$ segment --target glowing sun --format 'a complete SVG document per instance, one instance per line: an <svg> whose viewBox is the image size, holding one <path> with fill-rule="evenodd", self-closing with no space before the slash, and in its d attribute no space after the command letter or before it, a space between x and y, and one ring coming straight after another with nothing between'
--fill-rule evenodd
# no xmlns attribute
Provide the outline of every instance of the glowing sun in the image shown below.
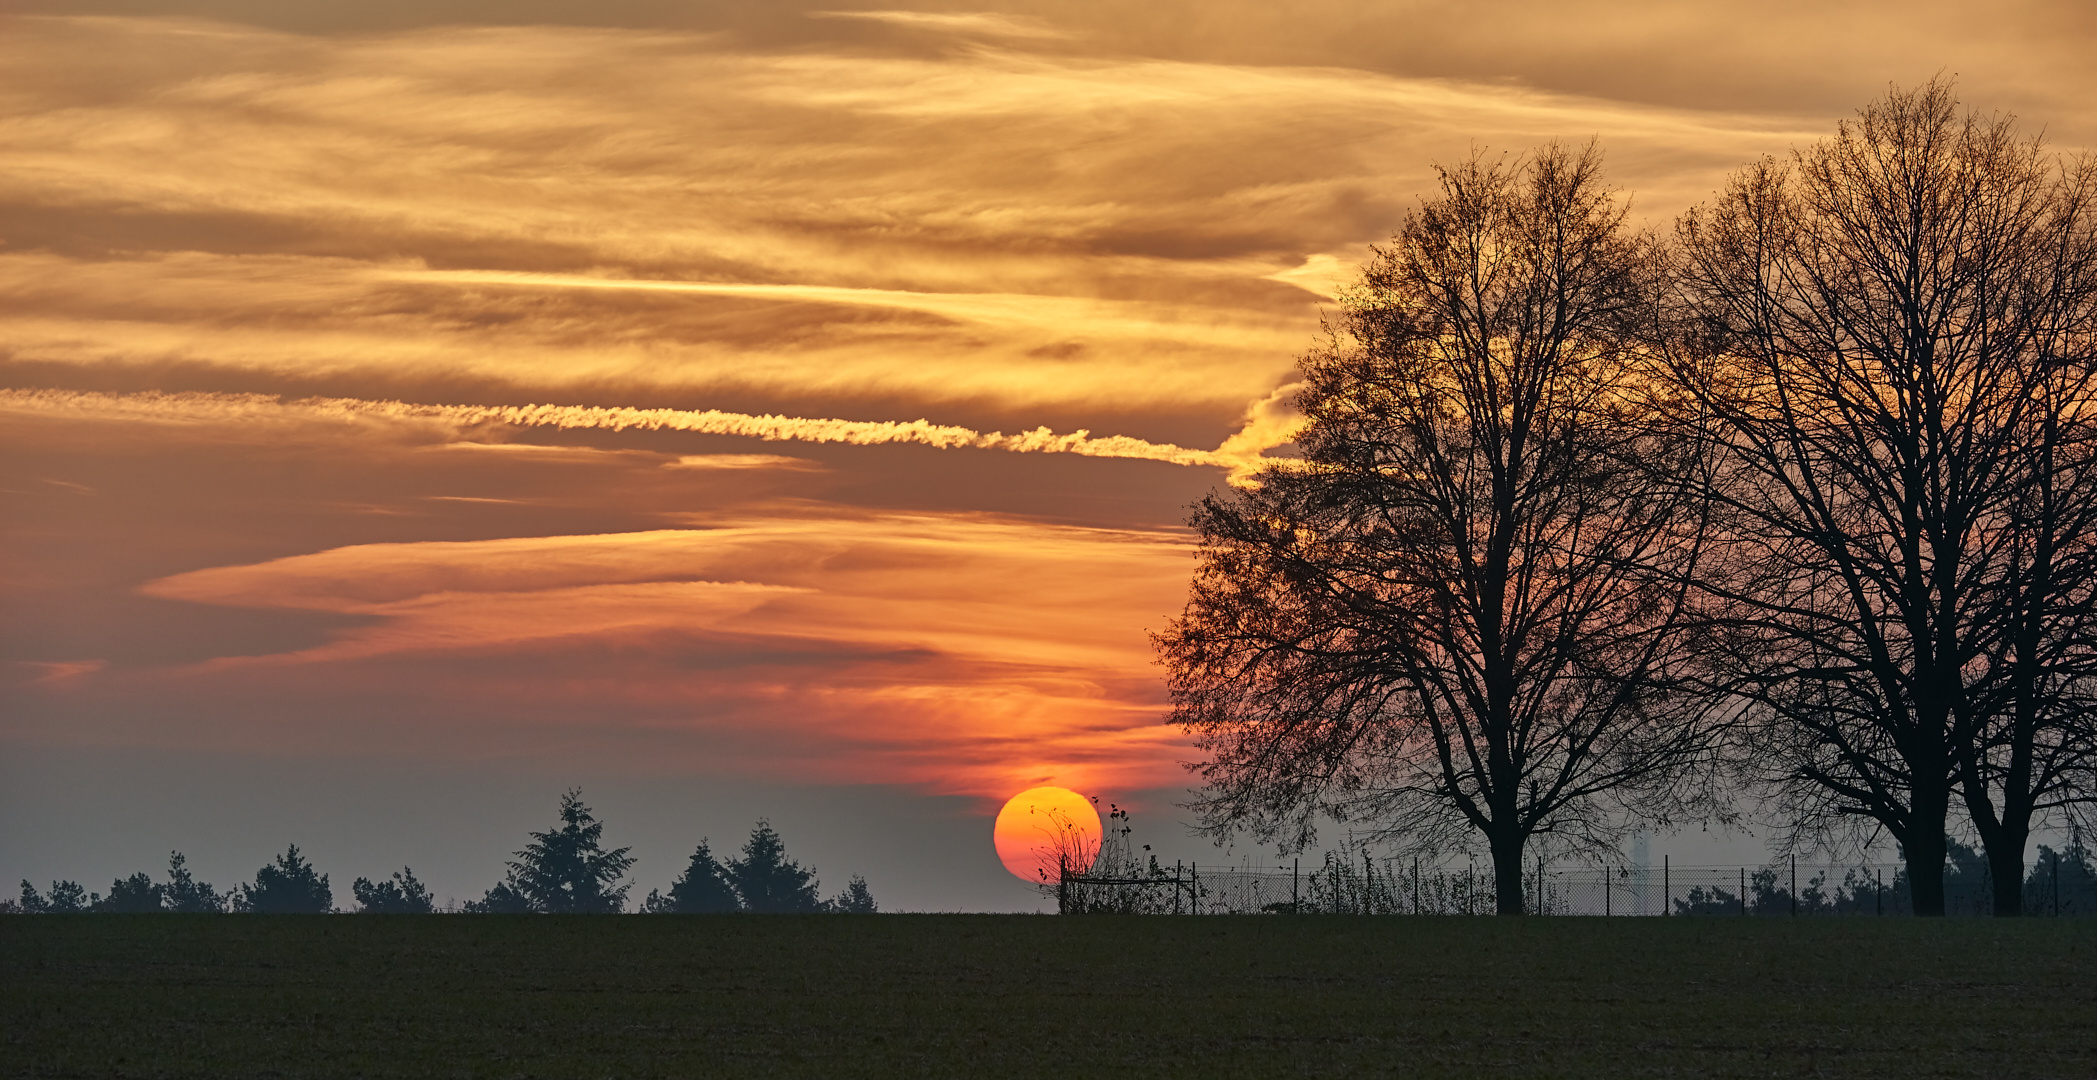
<svg viewBox="0 0 2097 1080"><path fill-rule="evenodd" d="M995 821L993 837L1000 860L1009 872L1032 884L1055 883L1060 862L1076 873L1088 869L1098 852L1102 834L1100 818L1088 798L1062 787L1043 786L1024 791L1008 800Z"/></svg>

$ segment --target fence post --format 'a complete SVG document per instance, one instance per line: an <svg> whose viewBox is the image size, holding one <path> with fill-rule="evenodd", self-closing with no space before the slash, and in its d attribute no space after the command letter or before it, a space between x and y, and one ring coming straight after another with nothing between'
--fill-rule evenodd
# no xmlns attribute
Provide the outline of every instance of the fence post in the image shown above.
<svg viewBox="0 0 2097 1080"><path fill-rule="evenodd" d="M1299 893L1300 879L1300 856L1292 860L1292 896L1290 910L1290 914L1301 914Z"/></svg>
<svg viewBox="0 0 2097 1080"><path fill-rule="evenodd" d="M1363 851L1365 871L1362 914L1373 914L1374 896L1373 866L1370 855L1365 846Z"/></svg>
<svg viewBox="0 0 2097 1080"><path fill-rule="evenodd" d="M1198 869L1195 863L1189 862L1188 867L1189 873L1188 906L1190 914L1200 915L1198 889Z"/></svg>
<svg viewBox="0 0 2097 1080"><path fill-rule="evenodd" d="M1612 903L1612 879L1605 864L1602 871L1605 899L1605 917L1613 916Z"/></svg>
<svg viewBox="0 0 2097 1080"><path fill-rule="evenodd" d="M1059 904L1059 914L1068 914L1068 871L1067 856L1059 856L1058 900Z"/></svg>
<svg viewBox="0 0 2097 1080"><path fill-rule="evenodd" d="M1747 914L1745 902L1746 892L1746 876L1744 865L1740 870L1740 889L1738 897L1739 913L1743 918Z"/></svg>
<svg viewBox="0 0 2097 1080"><path fill-rule="evenodd" d="M1412 869L1413 901L1413 912L1416 916L1420 913L1419 887L1420 887L1419 862L1417 855L1413 859ZM2058 872L2058 865L2056 860L2056 867L2055 876L2057 882Z"/></svg>
<svg viewBox="0 0 2097 1080"><path fill-rule="evenodd" d="M1663 854L1663 916L1672 915L1671 900L1671 860L1669 855Z"/></svg>
<svg viewBox="0 0 2097 1080"><path fill-rule="evenodd" d="M1535 909L1534 913L1538 915L1545 915L1544 892L1544 858L1539 854Z"/></svg>
<svg viewBox="0 0 2097 1080"><path fill-rule="evenodd" d="M1877 887L1875 891L1876 912L1879 917L1883 917L1884 882L1883 877L1883 868L1877 868L1875 872L1877 879Z"/></svg>
<svg viewBox="0 0 2097 1080"><path fill-rule="evenodd" d="M1798 896L1797 879L1796 856L1792 855L1789 860L1790 872L1790 915L1796 917L1798 913Z"/></svg>
<svg viewBox="0 0 2097 1080"><path fill-rule="evenodd" d="M2052 881L2052 899L2053 915L2058 918L2060 914L2059 885L2059 872L2060 866L2058 849L2053 852Z"/></svg>
<svg viewBox="0 0 2097 1080"><path fill-rule="evenodd" d="M1181 890L1182 862L1176 859L1173 881L1174 885L1174 906L1173 913L1177 915L1181 914L1180 898Z"/></svg>

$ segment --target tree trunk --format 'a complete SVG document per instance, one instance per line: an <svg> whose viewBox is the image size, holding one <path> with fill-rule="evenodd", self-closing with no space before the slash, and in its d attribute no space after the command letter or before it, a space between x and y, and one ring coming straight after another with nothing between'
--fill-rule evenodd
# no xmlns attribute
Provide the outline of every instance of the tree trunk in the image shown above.
<svg viewBox="0 0 2097 1080"><path fill-rule="evenodd" d="M1950 794L1948 790L1929 791L1919 789L1913 792L1912 812L1905 834L1901 838L1910 889L1912 913L1916 916L1941 917L1945 914L1944 873L1946 854L1945 822L1949 811Z"/></svg>
<svg viewBox="0 0 2097 1080"><path fill-rule="evenodd" d="M1491 852L1494 864L1497 905L1496 914L1503 916L1521 916L1529 913L1523 878L1524 836L1491 837Z"/></svg>
<svg viewBox="0 0 2097 1080"><path fill-rule="evenodd" d="M1993 889L1993 914L1999 917L2017 917L2022 915L2022 906L2025 868L2022 853L2028 838L2028 831L2011 839L2008 829L2004 829L1999 840L1992 840L1984 844L1989 866Z"/></svg>
<svg viewBox="0 0 2097 1080"><path fill-rule="evenodd" d="M1999 917L2016 917L2022 914L2024 871L2023 853L2030 834L2028 809L2021 814L2008 810L1998 818L1984 800L1969 795L1968 801L1972 806L1972 819L1979 834L1988 863L1992 889L1992 913Z"/></svg>

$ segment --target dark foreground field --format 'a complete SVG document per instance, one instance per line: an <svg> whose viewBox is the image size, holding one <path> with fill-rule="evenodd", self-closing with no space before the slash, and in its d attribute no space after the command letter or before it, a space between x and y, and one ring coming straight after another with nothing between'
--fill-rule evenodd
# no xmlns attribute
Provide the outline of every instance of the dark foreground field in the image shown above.
<svg viewBox="0 0 2097 1080"><path fill-rule="evenodd" d="M2097 1076L2097 920L1488 919L1375 917L714 916L710 917L86 916L0 917L0 1067L9 1076L328 1076L589 1077L726 1075L1001 1077L1392 1075L1457 1076Z"/></svg>

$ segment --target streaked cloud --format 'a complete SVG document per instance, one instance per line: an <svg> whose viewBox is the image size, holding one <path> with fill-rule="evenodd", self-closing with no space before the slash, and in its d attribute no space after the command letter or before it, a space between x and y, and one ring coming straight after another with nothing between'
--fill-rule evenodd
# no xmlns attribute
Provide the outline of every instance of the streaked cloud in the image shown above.
<svg viewBox="0 0 2097 1080"><path fill-rule="evenodd" d="M1071 782L1173 783L1177 738L1157 726L1159 703L1145 631L1177 607L1189 555L1178 534L1072 528L980 515L830 515L753 520L727 527L467 542L359 545L258 563L193 571L146 583L147 597L213 605L331 612L370 620L317 646L258 656L213 658L186 673L131 675L144 683L241 678L254 667L356 665L391 657L409 661L462 653L487 657L559 646L584 657L597 648L646 654L664 639L728 642L745 653L783 657L806 653L855 659L801 671L790 694L804 705L764 723L783 743L839 738L844 748L824 771L869 770L864 747L880 743L910 762L945 760L944 773L928 773L918 764L869 778L986 795L1045 768ZM782 692L777 660L706 675L702 687L655 683L594 692L603 722L618 727L637 704L766 697ZM584 659L550 677L509 672L520 684L500 693L552 694L596 665ZM1005 760L984 760L972 748L996 745ZM795 755L803 768L824 754L803 750Z"/></svg>
<svg viewBox="0 0 2097 1080"><path fill-rule="evenodd" d="M778 455L756 454L705 454L701 455L682 455L663 464L662 468L707 470L730 469L781 469L801 471L820 471L825 467L809 459Z"/></svg>
<svg viewBox="0 0 2097 1080"><path fill-rule="evenodd" d="M0 324L16 361L76 367L222 371L224 390L264 389L269 379L413 381L438 375L526 392L735 393L781 404L812 395L1119 414L1160 412L1227 423L1287 378L1290 358L1313 340L1319 299L1428 181L1427 163L1485 145L1520 150L1544 138L1603 136L1622 183L1663 214L1707 192L1725 165L1803 134L1790 119L1630 105L1511 87L1340 70L1038 53L987 46L940 55L741 51L719 35L500 27L323 39L215 24L29 18L0 47L0 58L43 72L59 57L106 72L95 82L36 79L14 101L1 158ZM990 27L983 12L913 14L922 25ZM887 11L816 22L902 19Z"/></svg>
<svg viewBox="0 0 2097 1080"><path fill-rule="evenodd" d="M989 12L963 12L947 13L901 10L827 10L809 12L809 17L820 19L854 19L914 29L921 29L955 34L1028 39L1061 39L1073 36L1070 32L1058 29L1042 19Z"/></svg>
<svg viewBox="0 0 2097 1080"><path fill-rule="evenodd" d="M273 396L195 393L112 395L95 392L0 390L0 414L237 428L276 428L319 421L442 429L454 434L492 425L566 429L666 430L749 437L763 440L864 445L917 444L943 449L965 448L1123 458L1232 469L1233 477L1248 475L1266 463L1260 452L1290 441L1295 428L1279 409L1287 388L1252 406L1246 426L1218 450L1199 450L1116 435L1095 437L1085 430L1059 434L1044 427L1008 435L924 421L859 421L687 410L561 405L489 406L416 404L336 398L313 398L284 402ZM705 458L679 460L681 467L706 467ZM752 459L738 455L734 465L714 467L748 467Z"/></svg>

